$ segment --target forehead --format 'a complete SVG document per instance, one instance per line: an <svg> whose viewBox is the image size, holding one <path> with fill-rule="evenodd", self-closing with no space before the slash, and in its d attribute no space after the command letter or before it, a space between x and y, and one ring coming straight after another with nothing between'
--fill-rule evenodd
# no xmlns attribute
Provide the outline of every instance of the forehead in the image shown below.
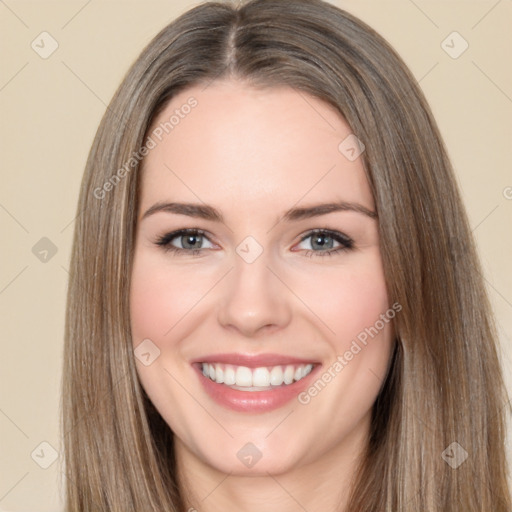
<svg viewBox="0 0 512 512"><path fill-rule="evenodd" d="M242 206L254 204L267 205L286 203L294 204L302 198L312 201L320 199L357 201L369 208L373 208L373 200L364 172L361 159L349 160L338 147L352 131L340 114L331 106L315 97L288 87L258 89L238 81L219 81L209 85L193 86L177 94L153 122L150 135L156 145L144 159L142 178L142 206L161 200L185 200Z"/></svg>

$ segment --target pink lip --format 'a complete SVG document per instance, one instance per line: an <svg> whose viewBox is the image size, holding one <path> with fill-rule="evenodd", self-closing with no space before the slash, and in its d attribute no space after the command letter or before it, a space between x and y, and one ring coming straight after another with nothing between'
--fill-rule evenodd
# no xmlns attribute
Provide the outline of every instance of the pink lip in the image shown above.
<svg viewBox="0 0 512 512"><path fill-rule="evenodd" d="M310 359L305 359L277 354L259 354L255 355L236 353L220 353L201 357L193 360L192 363L200 363L204 362L209 363L222 363L253 368L268 366L272 366L292 364L305 364L312 363L316 364L317 362Z"/></svg>
<svg viewBox="0 0 512 512"><path fill-rule="evenodd" d="M192 365L197 374L200 381L207 394L218 404L237 412L256 413L268 412L281 407L296 397L310 385L322 365L317 364L307 376L289 385L277 386L273 389L253 392L233 389L223 384L219 384L204 376L202 372L201 364L198 360ZM249 367L270 366L281 364L306 364L312 361L286 357L286 363L275 362L267 363L271 360L266 357L258 359L258 363L250 366L246 364L247 358L242 358L245 363L234 363L241 360L233 357L217 359L218 355L209 360L202 359L201 362L222 362L228 364L236 364ZM251 358L250 363L256 360Z"/></svg>

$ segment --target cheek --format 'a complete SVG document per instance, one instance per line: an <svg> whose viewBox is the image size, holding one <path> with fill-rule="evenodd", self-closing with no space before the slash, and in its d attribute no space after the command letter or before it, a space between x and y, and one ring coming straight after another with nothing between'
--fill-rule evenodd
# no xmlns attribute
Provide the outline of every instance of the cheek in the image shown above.
<svg viewBox="0 0 512 512"><path fill-rule="evenodd" d="M187 404L188 395L184 394L181 386L177 385L173 377L183 371L187 371L187 366L179 353L182 345L181 339L187 337L183 329L190 329L184 319L208 288L201 278L194 280L194 273L184 271L166 264L165 260L147 251L142 250L136 254L132 271L130 293L130 310L132 341L134 349L144 340L149 339L160 351L158 357L147 366L136 360L137 372L143 387L156 407L172 426L173 430L180 431L181 424L176 425L174 419L169 413L174 408L180 412L179 416L184 416L190 404L190 399Z"/></svg>
<svg viewBox="0 0 512 512"><path fill-rule="evenodd" d="M164 274L157 272L156 268L148 265L143 260L139 260L135 263L132 275L130 305L133 342L136 344L146 337L156 342L171 326L166 324L165 311L169 312L174 310L172 302L172 289Z"/></svg>
<svg viewBox="0 0 512 512"><path fill-rule="evenodd" d="M359 259L356 264L329 270L327 273L309 273L310 277L303 281L303 296L307 298L308 304L313 312L326 327L324 331L338 352L346 350L347 344L368 328L372 327L389 308L388 296L379 252L376 250ZM379 321L379 331L389 331Z"/></svg>
<svg viewBox="0 0 512 512"><path fill-rule="evenodd" d="M382 323L381 315L385 315L389 307L389 303L384 278L378 269L374 269L363 273L347 283L343 292L340 297L337 305L339 308L337 316L335 310L331 311L335 324L334 329L337 335L339 350L348 350L347 341L350 340L349 346L356 339L363 343L367 340L368 332L380 339L387 336L390 326L389 322ZM368 346L369 350L373 348Z"/></svg>
<svg viewBox="0 0 512 512"><path fill-rule="evenodd" d="M311 309L319 319L315 324L324 326L323 331L330 347L330 355L322 373L319 377L322 381L303 397L302 404L314 399L317 408L322 410L326 418L333 414L331 407L333 402L338 404L342 413L330 420L341 429L345 428L349 421L356 422L368 411L377 395L387 371L394 341L393 320L397 313L389 303L380 254L376 249L367 253L364 258L358 258L356 263L335 269L330 269L328 274L318 272L303 283L303 293ZM322 398L316 399L321 394Z"/></svg>
<svg viewBox="0 0 512 512"><path fill-rule="evenodd" d="M181 271L177 268L166 265L161 260L143 253L134 262L131 281L130 302L130 309L133 343L136 344L146 338L151 339L155 344L160 345L165 337L168 341L172 338L170 332L186 315L208 290L208 282L193 273Z"/></svg>
<svg viewBox="0 0 512 512"><path fill-rule="evenodd" d="M383 383L389 364L394 341L393 320L400 308L389 304L383 271L379 252L373 252L345 271L338 271L328 279L322 278L321 282L328 286L329 293L321 293L318 286L312 289L311 282L308 288L316 291L308 295L324 322L331 331L326 337L330 342L331 356L317 381L299 397L299 402L307 407L312 403L318 417L329 422L335 432L345 432L357 424L368 414ZM333 412L333 404L336 404L336 412Z"/></svg>

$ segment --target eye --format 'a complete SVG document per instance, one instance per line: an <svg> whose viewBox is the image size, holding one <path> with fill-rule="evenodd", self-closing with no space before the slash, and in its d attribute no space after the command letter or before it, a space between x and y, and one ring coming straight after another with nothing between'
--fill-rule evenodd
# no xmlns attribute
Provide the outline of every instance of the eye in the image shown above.
<svg viewBox="0 0 512 512"><path fill-rule="evenodd" d="M303 236L297 248L305 250L305 256L311 257L316 256L331 256L342 251L346 251L353 248L353 240L349 237L341 232L324 229L320 230L316 229ZM158 238L154 243L167 251L171 251L175 253L198 255L205 249L210 249L214 248L213 244L208 239L205 232L199 229L192 229L177 230L166 234ZM309 245L311 249L307 247L300 247L300 244L305 245ZM202 245L207 241L209 246ZM304 243L309 240L308 244ZM291 249L295 251L298 249Z"/></svg>
<svg viewBox="0 0 512 512"><path fill-rule="evenodd" d="M190 253L193 255L197 255L204 249L211 249L213 246L206 236L204 231L197 229L183 229L168 233L160 237L155 241L156 245L163 247L167 251L171 251L177 253ZM206 247L202 246L206 240L210 245Z"/></svg>
<svg viewBox="0 0 512 512"><path fill-rule="evenodd" d="M300 243L297 247L300 249L307 249L304 255L309 257L316 256L331 256L342 251L346 251L352 249L354 243L352 239L341 232L323 229L311 231L302 238ZM308 245L312 248L304 247L300 247L300 244ZM303 243L309 240L307 244Z"/></svg>

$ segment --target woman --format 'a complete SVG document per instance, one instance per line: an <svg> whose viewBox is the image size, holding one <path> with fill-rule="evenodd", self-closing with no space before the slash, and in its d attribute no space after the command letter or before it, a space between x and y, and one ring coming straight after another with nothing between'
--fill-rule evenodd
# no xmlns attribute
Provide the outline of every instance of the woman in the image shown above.
<svg viewBox="0 0 512 512"><path fill-rule="evenodd" d="M132 66L108 108L90 152L80 196L69 287L63 398L68 510L82 511L215 510L458 511L510 511L504 451L506 397L496 352L496 336L468 223L441 138L425 99L403 62L382 38L356 18L320 0L254 0L241 5L207 3L190 10L159 33Z"/></svg>

